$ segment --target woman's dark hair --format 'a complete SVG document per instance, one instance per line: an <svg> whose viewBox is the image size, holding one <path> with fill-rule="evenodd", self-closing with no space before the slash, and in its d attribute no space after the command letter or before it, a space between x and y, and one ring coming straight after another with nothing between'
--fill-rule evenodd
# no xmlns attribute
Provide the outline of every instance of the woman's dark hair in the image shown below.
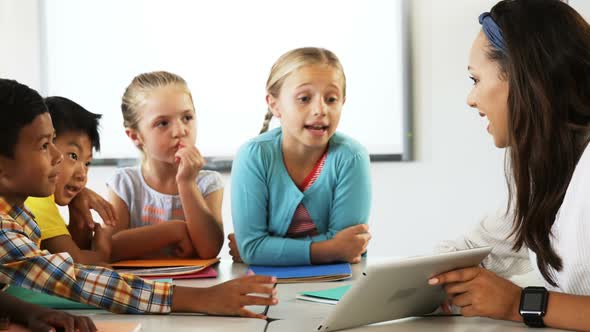
<svg viewBox="0 0 590 332"><path fill-rule="evenodd" d="M513 234L515 238L514 250L525 246L535 252L539 269L545 280L553 286L558 285L550 268L560 272L562 268L562 259L551 246L552 228L577 163L588 143L590 119L590 26L575 10L559 0L504 0L495 5L490 14L500 28L507 48L506 54L490 46L488 57L499 64L502 74L509 82L508 111L508 146L506 164L506 174L509 190L508 211L514 210L514 221Z"/></svg>

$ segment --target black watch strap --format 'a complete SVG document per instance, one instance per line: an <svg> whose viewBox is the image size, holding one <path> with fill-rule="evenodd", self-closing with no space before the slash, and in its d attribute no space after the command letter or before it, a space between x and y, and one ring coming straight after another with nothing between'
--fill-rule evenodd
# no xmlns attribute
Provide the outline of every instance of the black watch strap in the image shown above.
<svg viewBox="0 0 590 332"><path fill-rule="evenodd" d="M544 321L542 316L534 314L523 314L522 316L525 324L530 327L535 327L540 328L545 327Z"/></svg>

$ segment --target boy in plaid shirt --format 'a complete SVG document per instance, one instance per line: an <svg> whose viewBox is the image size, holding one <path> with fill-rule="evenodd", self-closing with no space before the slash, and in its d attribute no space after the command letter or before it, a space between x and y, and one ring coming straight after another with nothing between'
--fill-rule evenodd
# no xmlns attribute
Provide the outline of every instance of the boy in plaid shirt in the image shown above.
<svg viewBox="0 0 590 332"><path fill-rule="evenodd" d="M68 253L51 254L39 248L40 231L31 213L25 209L23 203L28 196L46 197L55 191L56 180L63 157L53 143L55 135L50 116L41 96L35 91L15 81L0 79L0 282L40 291L103 308L116 313L168 313L172 311L192 312L265 318L262 314L257 314L243 308L249 305L272 305L277 303L276 294L271 285L277 280L271 277L255 276L241 278L208 288L193 288L176 286L166 283L145 280L131 275L121 274L106 268L76 264ZM268 297L255 296L251 293L272 295Z"/></svg>

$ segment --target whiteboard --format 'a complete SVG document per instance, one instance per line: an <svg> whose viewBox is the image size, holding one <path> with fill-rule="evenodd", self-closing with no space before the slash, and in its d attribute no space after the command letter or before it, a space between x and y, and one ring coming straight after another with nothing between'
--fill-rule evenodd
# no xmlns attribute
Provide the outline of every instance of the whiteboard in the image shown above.
<svg viewBox="0 0 590 332"><path fill-rule="evenodd" d="M122 93L135 75L143 72L165 70L178 74L186 80L193 95L197 116L197 145L205 156L231 158L242 143L257 135L266 112L265 85L271 66L281 54L298 47L317 46L332 50L341 59L347 78L347 98L338 130L359 140L372 155L406 159L409 155L409 93L406 4L403 0L300 0L296 1L262 0L218 0L214 1L156 0L58 0L42 2L42 90L47 95L61 95L72 99L91 111L103 114L101 134L102 151L94 158L115 159L138 158L140 154L125 134L120 107ZM271 126L280 125L275 119Z"/></svg>

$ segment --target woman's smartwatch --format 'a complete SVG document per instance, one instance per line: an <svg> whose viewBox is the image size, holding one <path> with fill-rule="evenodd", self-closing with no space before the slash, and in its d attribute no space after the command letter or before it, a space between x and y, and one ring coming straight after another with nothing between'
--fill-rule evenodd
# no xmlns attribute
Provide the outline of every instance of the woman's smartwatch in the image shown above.
<svg viewBox="0 0 590 332"><path fill-rule="evenodd" d="M519 309L519 312L522 317L525 324L530 327L545 327L543 318L546 313L548 302L549 293L545 287L527 287L522 290Z"/></svg>

